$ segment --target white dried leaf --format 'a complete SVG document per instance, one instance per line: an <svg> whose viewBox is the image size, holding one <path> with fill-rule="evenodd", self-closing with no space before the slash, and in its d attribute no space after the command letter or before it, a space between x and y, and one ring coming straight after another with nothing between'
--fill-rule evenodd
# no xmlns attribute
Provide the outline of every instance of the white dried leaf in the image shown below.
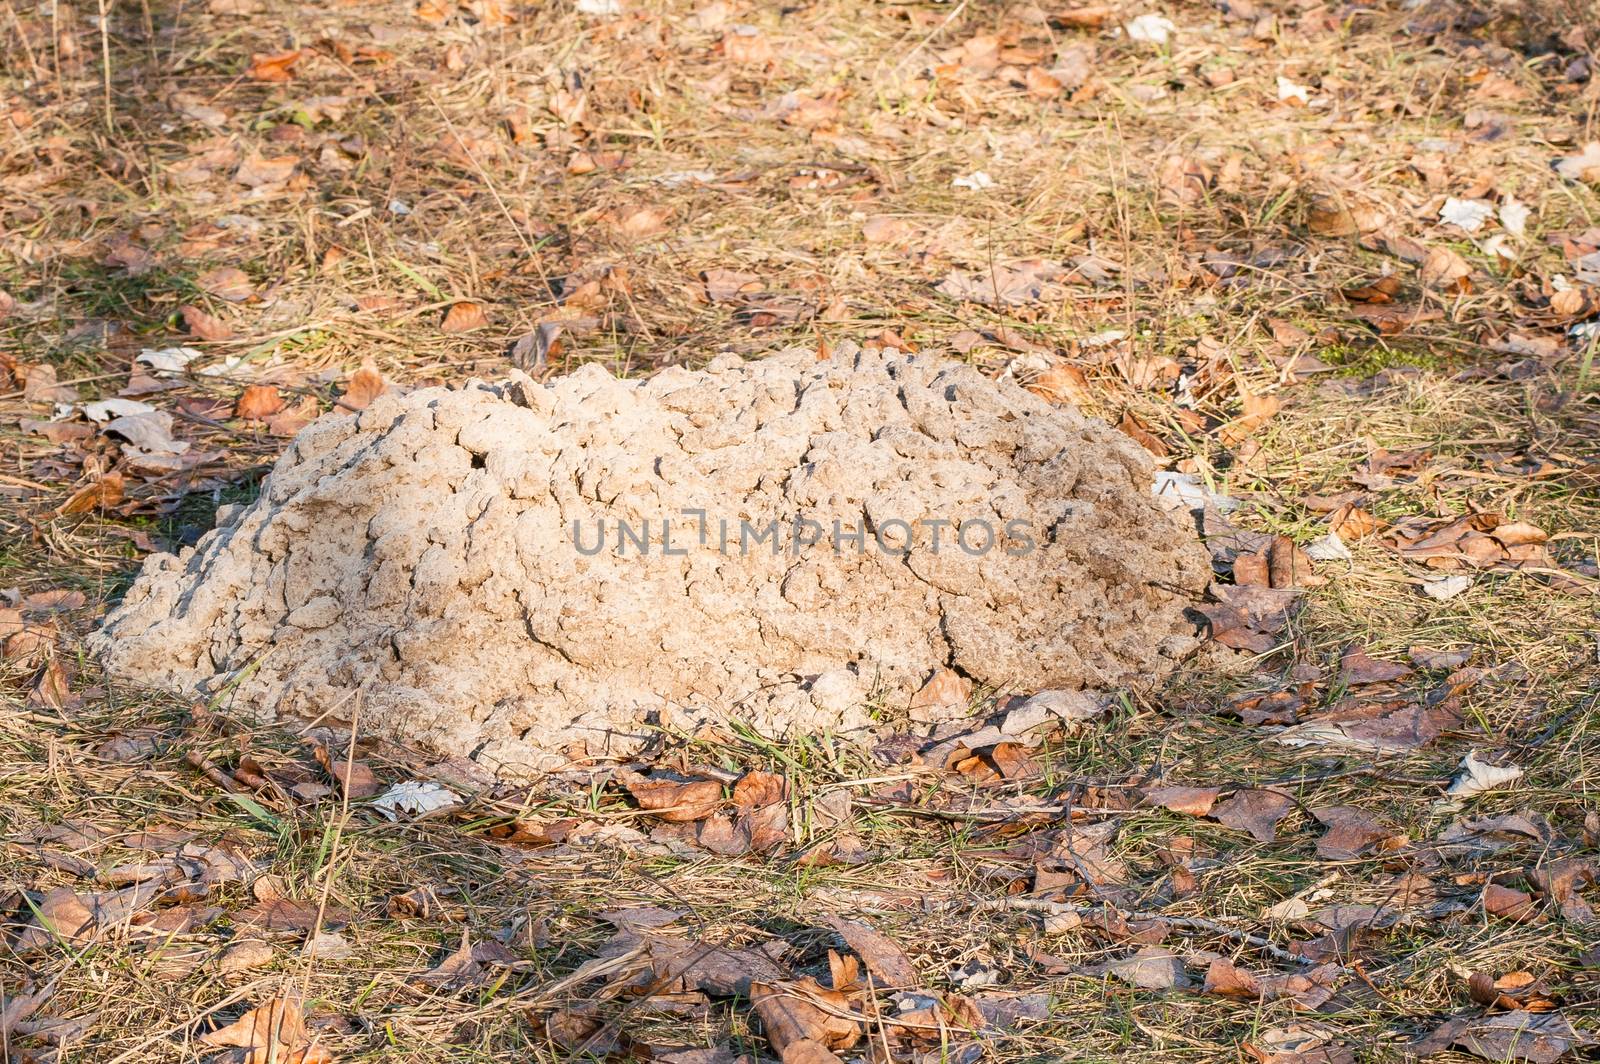
<svg viewBox="0 0 1600 1064"><path fill-rule="evenodd" d="M1186 509L1193 511L1203 511L1208 504L1219 512L1225 513L1238 509L1240 504L1237 499L1214 493L1207 489L1196 475L1169 471L1156 471L1152 492L1164 508L1169 510Z"/></svg>
<svg viewBox="0 0 1600 1064"><path fill-rule="evenodd" d="M1440 211L1440 220L1455 225L1468 233L1476 233L1495 213L1492 205L1482 200L1463 200L1452 197L1447 199Z"/></svg>
<svg viewBox="0 0 1600 1064"><path fill-rule="evenodd" d="M1496 233L1478 242L1480 249L1486 254L1491 255L1508 262L1514 261L1517 257L1517 250L1505 233Z"/></svg>
<svg viewBox="0 0 1600 1064"><path fill-rule="evenodd" d="M1159 14L1148 13L1136 17L1125 24L1124 29L1130 39L1137 42L1166 45L1177 28L1171 20Z"/></svg>
<svg viewBox="0 0 1600 1064"><path fill-rule="evenodd" d="M371 806L392 821L401 820L401 813L416 819L432 813L461 804L460 796L436 782L409 780L394 785L387 791L372 801Z"/></svg>
<svg viewBox="0 0 1600 1064"><path fill-rule="evenodd" d="M1464 757L1459 771L1446 791L1447 795L1464 798L1496 789L1521 777L1525 772L1520 766L1509 764L1502 766L1479 760L1476 750L1472 750Z"/></svg>
<svg viewBox="0 0 1600 1064"><path fill-rule="evenodd" d="M622 11L622 6L619 0L578 0L574 8L578 13L596 16L603 16L607 17L619 15Z"/></svg>
<svg viewBox="0 0 1600 1064"><path fill-rule="evenodd" d="M1286 899L1267 908L1262 914L1264 919L1284 921L1297 921L1302 920L1309 916L1311 911L1310 906L1304 898L1297 896Z"/></svg>
<svg viewBox="0 0 1600 1064"><path fill-rule="evenodd" d="M84 404L79 408L84 415L94 422L101 423L119 418L154 413L157 409L149 404L134 400L121 398L111 398Z"/></svg>
<svg viewBox="0 0 1600 1064"><path fill-rule="evenodd" d="M1514 237L1521 239L1526 236L1526 226L1532 214L1531 209L1513 197L1509 197L1500 206L1498 216L1501 226Z"/></svg>
<svg viewBox="0 0 1600 1064"><path fill-rule="evenodd" d="M1580 154L1559 159L1555 164L1555 170L1562 177L1573 181L1600 182L1600 142L1587 142Z"/></svg>
<svg viewBox="0 0 1600 1064"><path fill-rule="evenodd" d="M208 366L198 371L199 375L211 377L220 377L233 376L248 363L248 358L243 355L230 355L222 362Z"/></svg>
<svg viewBox="0 0 1600 1064"><path fill-rule="evenodd" d="M152 371L179 373L191 362L203 356L201 351L185 346L177 346L159 349L145 349L135 358L135 362L148 366Z"/></svg>
<svg viewBox="0 0 1600 1064"><path fill-rule="evenodd" d="M190 447L188 442L175 439L171 432L173 421L172 415L163 411L153 411L118 417L103 426L102 432L120 437L144 454L159 455L163 454L176 455L185 453Z"/></svg>
<svg viewBox="0 0 1600 1064"><path fill-rule="evenodd" d="M338 962L347 960L355 956L354 946L340 932L320 931L306 941L302 948L302 955L308 958L326 962Z"/></svg>
<svg viewBox="0 0 1600 1064"><path fill-rule="evenodd" d="M1008 736L1022 736L1044 725L1093 719L1104 715L1109 704L1107 697L1096 692L1080 690L1044 690L1032 696L1008 712L1001 730Z"/></svg>
<svg viewBox="0 0 1600 1064"><path fill-rule="evenodd" d="M1473 584L1470 576L1463 574L1459 574L1425 581L1422 586L1423 593L1430 597L1440 601L1448 600L1466 591Z"/></svg>
<svg viewBox="0 0 1600 1064"><path fill-rule="evenodd" d="M1289 101L1294 100L1303 105L1308 105L1310 101L1310 89L1297 83L1286 77L1279 75L1277 79L1277 96L1280 101Z"/></svg>
<svg viewBox="0 0 1600 1064"><path fill-rule="evenodd" d="M979 170L967 175L955 177L951 183L952 187L975 191L979 191L994 187L994 179L985 171Z"/></svg>
<svg viewBox="0 0 1600 1064"><path fill-rule="evenodd" d="M1352 561L1352 555L1336 531L1330 531L1325 535L1307 544L1304 548L1304 553L1314 561Z"/></svg>

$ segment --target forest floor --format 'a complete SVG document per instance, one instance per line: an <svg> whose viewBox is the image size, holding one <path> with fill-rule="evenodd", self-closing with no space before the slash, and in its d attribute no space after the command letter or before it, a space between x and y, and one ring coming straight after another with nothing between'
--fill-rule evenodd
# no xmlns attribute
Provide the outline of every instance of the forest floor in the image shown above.
<svg viewBox="0 0 1600 1064"><path fill-rule="evenodd" d="M1600 643L1600 70L1577 20L1531 25L1506 6L1243 0L1106 4L425 0L196 0L92 5L6 0L0 13L0 872L0 1050L16 1061L996 1060L1327 1062L1400 1059L1579 1060L1600 1031ZM499 375L515 358L547 375L595 361L621 374L843 340L955 355L1117 423L1202 496L1218 574L1209 626L1238 667L1192 671L1072 732L877 745L732 734L674 738L658 756L655 786L609 771L511 788L392 744L321 739L108 681L82 643L149 553L194 542L221 504L248 500L297 428L391 388ZM460 801L427 817L381 817L371 795L411 779L443 783Z"/></svg>

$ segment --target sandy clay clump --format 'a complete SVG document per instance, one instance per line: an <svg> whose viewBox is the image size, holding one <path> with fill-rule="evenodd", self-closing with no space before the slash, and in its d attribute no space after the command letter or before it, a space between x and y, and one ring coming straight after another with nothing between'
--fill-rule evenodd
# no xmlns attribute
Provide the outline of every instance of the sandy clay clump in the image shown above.
<svg viewBox="0 0 1600 1064"><path fill-rule="evenodd" d="M94 642L114 676L203 695L236 681L230 703L263 717L358 716L364 729L521 776L580 755L628 755L660 728L739 718L766 734L865 725L873 708L893 715L936 667L946 666L980 684L1015 692L1143 685L1165 676L1196 642L1185 612L1207 583L1205 551L1151 496L1151 464L1139 447L1111 428L947 359L847 351L825 361L799 350L752 362L721 356L702 372L671 368L643 380L619 380L593 365L543 386L525 378L381 396L362 414L324 417L296 436L251 506L227 509L195 548L152 557Z"/></svg>

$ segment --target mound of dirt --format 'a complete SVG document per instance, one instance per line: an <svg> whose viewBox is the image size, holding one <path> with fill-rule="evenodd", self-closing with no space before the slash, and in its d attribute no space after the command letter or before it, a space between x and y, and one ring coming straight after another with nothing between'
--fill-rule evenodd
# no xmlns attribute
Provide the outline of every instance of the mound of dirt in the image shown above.
<svg viewBox="0 0 1600 1064"><path fill-rule="evenodd" d="M113 675L204 695L237 680L231 703L261 715L351 717L358 699L364 728L520 776L579 753L628 754L660 726L739 718L766 734L865 724L872 707L894 713L939 665L1003 690L1110 688L1159 680L1196 642L1185 613L1210 573L1203 548L1151 496L1152 468L1143 451L1113 429L951 361L848 350L825 362L798 351L750 363L722 356L701 372L672 368L644 380L619 380L592 365L543 387L526 378L382 396L360 415L324 417L295 437L253 504L218 514L218 527L181 555L154 555L94 641Z"/></svg>

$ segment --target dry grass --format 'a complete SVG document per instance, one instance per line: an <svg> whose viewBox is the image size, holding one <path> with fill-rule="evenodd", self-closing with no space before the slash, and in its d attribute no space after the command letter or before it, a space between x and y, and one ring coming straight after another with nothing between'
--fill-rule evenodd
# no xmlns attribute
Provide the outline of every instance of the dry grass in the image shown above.
<svg viewBox="0 0 1600 1064"><path fill-rule="evenodd" d="M1423 16L1379 4L1345 16L1300 3L1170 7L1181 32L1165 49L1039 19L1030 6L1003 3L724 5L772 45L771 64L737 65L721 53L727 32L686 3L635 3L617 20L576 15L566 3L516 7L359 2L326 7L275 3L246 16L212 5L116 5L103 38L86 8L4 4L0 126L0 354L51 366L85 400L117 393L138 350L181 342L243 362L153 402L214 398L179 410L178 434L215 458L177 477L128 477L128 501L113 513L51 514L120 459L102 440L59 446L17 424L48 413L15 387L0 397L0 587L83 590L88 604L62 616L58 650L80 699L63 707L26 701L36 662L7 661L0 728L6 910L18 926L50 888L104 889L108 870L152 857L133 833L168 830L251 856L280 893L349 911L350 960L305 956L298 933L275 937L270 965L220 975L251 891L229 883L190 905L221 907L214 920L167 934L136 926L3 962L5 993L58 981L44 1015L81 1022L59 1060L199 1060L198 1034L291 987L304 987L312 1023L341 1060L570 1060L536 1020L596 995L597 984L562 985L611 933L597 912L644 903L687 910L685 933L727 945L784 937L801 969L825 972L830 914L869 919L903 945L931 987L953 992L949 969L976 963L998 971L1002 990L1050 995L1051 1017L975 1042L981 1060L1237 1060L1271 1028L1310 1025L1375 1061L1469 1004L1469 973L1534 972L1576 1023L1598 1026L1592 927L1493 920L1476 901L1487 875L1520 873L1556 856L1595 857L1600 780L1593 561L1600 536L1598 368L1578 344L1508 374L1492 344L1509 328L1557 338L1540 286L1572 269L1550 237L1600 224L1595 188L1556 179L1548 163L1599 137L1597 80L1566 82L1563 60L1512 51L1520 29L1508 15L1475 30L1417 27ZM228 410L245 384L264 380L330 407L339 383L368 358L400 385L500 373L507 342L544 320L567 325L549 373L596 361L622 372L884 333L1000 371L1032 344L1084 373L1086 404L1113 421L1132 413L1182 461L1246 503L1240 524L1310 540L1326 530L1305 496L1340 492L1374 449L1433 451L1428 479L1376 493L1377 517L1495 511L1544 527L1580 585L1495 573L1448 603L1420 595L1421 568L1366 540L1307 598L1278 652L1231 674L1198 667L1172 687L1035 752L1039 776L997 784L894 766L830 737L776 746L744 735L673 743L669 763L784 772L792 782L793 838L784 855L729 857L644 839L656 825L601 783L563 777L531 790L483 788L454 817L393 826L358 806L224 793L185 757L197 750L225 769L307 762L298 738L112 684L77 657L80 638L151 546L193 541L220 503L246 498L284 441ZM1133 946L1008 905L1033 873L1007 849L1060 828L1067 811L1119 823L1109 855L1127 864L1126 905L1179 919L1165 944L1203 972L1209 950L1264 972L1276 963L1241 934L1287 946L1314 934L1262 915L1267 906L1310 891L1316 904L1384 901L1401 872L1416 870L1461 911L1368 933L1339 958L1353 971L1321 1013L1057 972L1129 954ZM1284 746L1217 710L1232 692L1269 686L1294 663L1328 665L1353 640L1391 659L1413 646L1473 650L1476 664L1521 668L1467 693L1462 727L1422 750L1380 758ZM1469 814L1542 813L1553 839L1474 858L1440 854L1437 838L1462 812L1440 805L1441 789L1468 748L1499 752L1528 770L1518 784L1473 801ZM1461 251L1478 273L1468 293L1419 291L1412 266L1373 245L1307 231L1308 204L1326 189L1386 209L1400 234ZM1132 776L1235 790L1274 781L1297 801L1271 845L1204 819L1107 803ZM986 272L1012 258L1094 256L1117 272L1045 302L994 309L947 299L932 288L952 268ZM600 1017L641 1044L768 1047L740 1001L672 1016L622 996L599 999ZM993 78L938 55L983 33L1038 54L1092 44L1093 90L1042 99L1005 71ZM1434 221L1443 195L1486 195L1483 181L1534 209L1514 271ZM1316 856L1311 808L1354 804L1385 816L1416 844L1398 853L1335 862ZM456 995L415 984L465 932L509 944L524 964L495 985ZM1352 318L1337 292L1391 271L1435 318L1383 339ZM767 290L747 304L707 304L698 276L710 268L759 274ZM1247 450L1218 438L1249 393L1284 401ZM507 845L506 825L567 816L586 827L560 846ZM385 782L445 770L414 750L362 747ZM296 177L252 191L232 178L250 155L297 157ZM846 834L870 854L858 862L811 868L794 855ZM198 284L216 266L242 267L255 296L234 304ZM1199 427L1175 407L1163 357L1194 371ZM251 78L252 56L306 49L286 84ZM395 918L388 899L423 884L442 900L428 919ZM489 325L461 335L440 331L445 309L462 300L483 304ZM1281 364L1297 351L1323 358L1336 372L1293 384ZM233 338L187 336L182 306L214 314ZM918 789L911 811L870 801L902 777ZM1278 102L1280 74L1325 102L1303 109ZM124 734L150 743L133 761L111 760L104 742ZM1173 854L1185 855L1195 889L1171 897ZM666 212L659 231L628 232L638 208ZM1513 455L1546 460L1548 476L1504 471ZM983 169L995 187L966 193L950 180ZM1274 318L1303 330L1304 340L1274 340ZM891 240L863 236L877 218L893 219ZM1114 328L1130 339L1104 348L1085 341ZM953 813L968 793L988 817ZM1347 392L1383 369L1388 386ZM92 838L45 829L93 825Z"/></svg>

